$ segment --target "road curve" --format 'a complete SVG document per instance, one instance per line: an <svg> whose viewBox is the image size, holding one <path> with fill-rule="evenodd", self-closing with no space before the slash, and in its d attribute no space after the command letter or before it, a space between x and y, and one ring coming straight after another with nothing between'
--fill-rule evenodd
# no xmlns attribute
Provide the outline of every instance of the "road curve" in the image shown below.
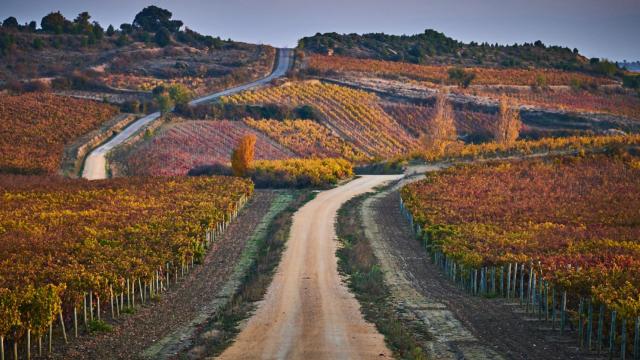
<svg viewBox="0 0 640 360"><path fill-rule="evenodd" d="M395 175L370 175L359 178L339 187L319 193L317 197L296 212L285 252L265 297L232 346L221 355L220 359L365 359L391 357L392 353L386 347L383 336L377 332L374 326L363 319L357 301L344 285L337 270L337 259L335 255L337 245L334 224L337 211L342 204L352 197L368 191L382 183L402 177Z"/></svg>
<svg viewBox="0 0 640 360"><path fill-rule="evenodd" d="M106 154L111 150L121 144L127 139L147 124L155 120L161 115L159 111L140 118L108 141L95 149L86 157L83 170L82 177L91 180L107 178L106 165ZM278 49L278 64L275 70L267 77L242 85L196 99L190 102L190 104L198 104L213 100L219 97L236 93L258 86L267 84L274 79L284 76L292 63L293 53L292 49Z"/></svg>

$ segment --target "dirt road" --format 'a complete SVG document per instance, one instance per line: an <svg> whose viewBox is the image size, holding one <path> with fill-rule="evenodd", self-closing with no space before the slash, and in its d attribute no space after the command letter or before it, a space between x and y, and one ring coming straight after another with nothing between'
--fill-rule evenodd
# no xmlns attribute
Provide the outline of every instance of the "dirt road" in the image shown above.
<svg viewBox="0 0 640 360"><path fill-rule="evenodd" d="M107 142L96 148L86 157L82 177L90 180L107 178L106 165L107 167L106 154L112 149L121 144L139 130L146 125L160 117L160 112L156 112L145 116L137 120ZM278 54L278 61L276 69L268 76L250 83L235 87L191 101L190 104L197 104L213 100L219 97L229 95L255 87L267 84L274 79L285 75L292 63L293 50L289 49L279 49Z"/></svg>
<svg viewBox="0 0 640 360"><path fill-rule="evenodd" d="M383 337L372 324L365 322L359 310L359 304L342 282L337 269L336 246L334 222L337 211L344 202L354 196L368 191L381 184L400 177L399 176L364 176L337 188L319 193L317 197L308 203L295 214L287 247L274 279L256 313L248 322L233 345L222 354L221 359L277 359L290 358L310 360L315 359L363 359L391 357L391 351L387 349Z"/></svg>

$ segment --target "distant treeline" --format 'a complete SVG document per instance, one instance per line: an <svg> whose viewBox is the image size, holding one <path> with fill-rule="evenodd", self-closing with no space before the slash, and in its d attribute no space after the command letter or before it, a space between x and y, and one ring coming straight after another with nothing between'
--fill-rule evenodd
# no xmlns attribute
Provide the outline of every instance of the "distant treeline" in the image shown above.
<svg viewBox="0 0 640 360"><path fill-rule="evenodd" d="M357 34L319 33L310 37L304 37L299 41L298 48L305 51L326 54L332 54L364 58L394 61L401 61L419 64L457 64L469 66L534 67L581 71L609 76L622 76L622 70L613 62L596 58L589 59L581 55L577 49L557 46L548 46L538 40L532 43L505 45L471 42L467 44L448 37L442 33L428 29L424 33L413 35L388 35L383 33Z"/></svg>
<svg viewBox="0 0 640 360"><path fill-rule="evenodd" d="M187 28L181 29L184 25L181 20L173 20L171 11L154 6L148 6L138 13L131 24L123 22L117 30L112 24L105 29L96 21L91 21L91 15L87 12L82 12L73 20L66 19L59 11L49 13L42 18L39 29L35 20L24 24L19 24L16 18L11 16L3 20L0 29L0 55L7 55L17 46L16 35L24 33L59 35L78 35L83 37L83 46L91 46L99 43L106 38L110 38L120 47L136 41L148 43L155 43L159 46L167 46L173 41L200 48L220 48L231 41L225 41L219 38L200 34ZM30 46L37 49L50 45L54 47L60 47L56 39L48 42L40 37L34 37Z"/></svg>

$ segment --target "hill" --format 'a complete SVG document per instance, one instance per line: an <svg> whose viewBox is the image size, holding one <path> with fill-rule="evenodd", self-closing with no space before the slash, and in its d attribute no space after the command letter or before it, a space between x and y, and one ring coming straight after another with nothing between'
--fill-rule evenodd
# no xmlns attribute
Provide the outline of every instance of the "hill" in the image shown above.
<svg viewBox="0 0 640 360"><path fill-rule="evenodd" d="M556 46L548 46L540 41L530 43L507 45L470 42L463 43L434 30L428 29L423 33L412 35L390 35L382 33L352 34L325 33L303 38L299 41L298 49L317 54L333 54L359 58L407 62L416 64L480 66L491 67L550 68L566 70L584 71L612 76L620 72L616 64L598 59L589 59L580 54L578 49Z"/></svg>

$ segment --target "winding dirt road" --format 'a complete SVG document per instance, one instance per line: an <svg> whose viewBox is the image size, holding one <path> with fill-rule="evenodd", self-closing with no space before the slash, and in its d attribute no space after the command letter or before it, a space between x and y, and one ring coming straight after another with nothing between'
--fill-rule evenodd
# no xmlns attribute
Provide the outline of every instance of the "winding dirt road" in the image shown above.
<svg viewBox="0 0 640 360"><path fill-rule="evenodd" d="M361 315L358 302L342 282L337 269L335 230L334 225L337 210L346 201L377 186L400 177L396 175L364 176L346 184L320 193L295 214L286 250L264 300L260 304L256 313L251 317L234 344L221 355L221 359L364 359L391 357L392 353L386 346L383 337L372 324L366 322Z"/></svg>
<svg viewBox="0 0 640 360"><path fill-rule="evenodd" d="M95 149L86 157L83 170L82 177L90 180L103 179L107 178L106 165L107 167L106 155L109 151L121 144L144 126L160 117L160 112L156 112L145 116L137 120L111 139ZM250 83L231 88L220 92L199 98L190 102L193 105L213 100L219 97L234 94L255 87L267 84L274 79L284 76L292 64L293 51L290 49L278 49L278 61L276 69L268 76Z"/></svg>

